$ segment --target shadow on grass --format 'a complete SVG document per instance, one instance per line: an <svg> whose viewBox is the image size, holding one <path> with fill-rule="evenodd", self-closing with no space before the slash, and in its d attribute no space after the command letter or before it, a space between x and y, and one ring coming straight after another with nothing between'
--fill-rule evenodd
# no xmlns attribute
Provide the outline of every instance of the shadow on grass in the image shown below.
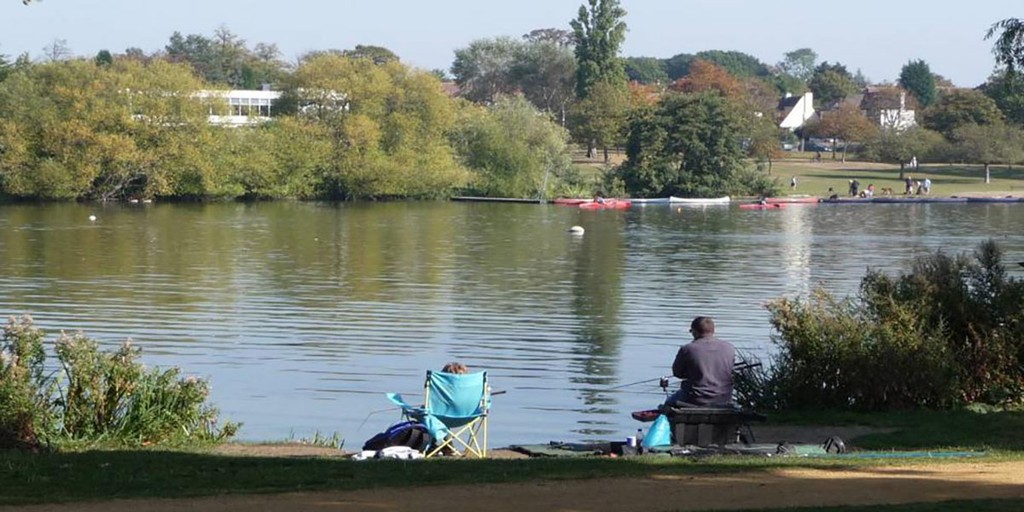
<svg viewBox="0 0 1024 512"><path fill-rule="evenodd" d="M747 512L752 512L756 510L762 512L780 512L784 511L803 512L969 512L973 511L980 512L1016 512L1024 510L1024 499L1008 499L1006 500L959 500L930 503L920 503L892 505L847 506L767 509L747 509Z"/></svg>

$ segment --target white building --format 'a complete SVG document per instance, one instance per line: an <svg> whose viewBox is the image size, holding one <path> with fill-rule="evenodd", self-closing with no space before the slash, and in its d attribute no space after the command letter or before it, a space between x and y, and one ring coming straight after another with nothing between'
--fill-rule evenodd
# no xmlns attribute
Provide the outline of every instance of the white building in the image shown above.
<svg viewBox="0 0 1024 512"><path fill-rule="evenodd" d="M210 107L208 119L210 124L226 126L240 126L256 124L269 121L272 111L272 103L281 96L281 91L259 90L206 90L197 92L196 96L200 98L223 98L227 103L227 115L221 115L214 106Z"/></svg>
<svg viewBox="0 0 1024 512"><path fill-rule="evenodd" d="M778 127L793 131L803 126L815 113L813 105L813 93L808 91L801 96L792 96L789 92L780 102L778 108L782 120Z"/></svg>

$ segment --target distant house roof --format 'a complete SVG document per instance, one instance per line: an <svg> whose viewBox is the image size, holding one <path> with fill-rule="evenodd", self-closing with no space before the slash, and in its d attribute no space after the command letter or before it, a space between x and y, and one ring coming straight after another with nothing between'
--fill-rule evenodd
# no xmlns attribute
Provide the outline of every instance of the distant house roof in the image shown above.
<svg viewBox="0 0 1024 512"><path fill-rule="evenodd" d="M778 110L785 111L791 109L797 105L802 98L802 96L788 96L780 99L778 106Z"/></svg>
<svg viewBox="0 0 1024 512"><path fill-rule="evenodd" d="M453 81L445 81L441 83L442 91L449 96L454 97L458 96L461 90L457 83Z"/></svg>

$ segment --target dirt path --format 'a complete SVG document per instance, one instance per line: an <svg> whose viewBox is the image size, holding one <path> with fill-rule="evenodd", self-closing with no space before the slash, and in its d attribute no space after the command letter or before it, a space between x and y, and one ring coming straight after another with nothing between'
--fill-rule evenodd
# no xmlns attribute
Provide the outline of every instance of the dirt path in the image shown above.
<svg viewBox="0 0 1024 512"><path fill-rule="evenodd" d="M312 511L452 512L456 511L521 512L631 511L720 510L767 507L886 504L939 501L957 499L1024 498L1024 461L1002 463L992 462L825 470L821 469L782 469L764 473L748 473L725 475L704 475L506 484L334 492L231 496L172 500L125 500L99 503L33 506L19 509L31 511L107 511L116 512L207 511L226 512L258 510L275 512Z"/></svg>

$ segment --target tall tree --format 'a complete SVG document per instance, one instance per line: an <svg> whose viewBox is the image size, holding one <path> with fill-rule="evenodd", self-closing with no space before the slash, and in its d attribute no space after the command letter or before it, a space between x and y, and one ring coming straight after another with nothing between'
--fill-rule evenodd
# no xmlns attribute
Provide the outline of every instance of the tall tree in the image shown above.
<svg viewBox="0 0 1024 512"><path fill-rule="evenodd" d="M818 56L811 48L801 48L785 53L783 61L779 62L778 66L781 71L803 82L807 82L813 76Z"/></svg>
<svg viewBox="0 0 1024 512"><path fill-rule="evenodd" d="M549 41L526 42L515 55L509 75L516 87L535 107L552 115L562 126L566 125L567 109L574 97L576 64L573 53L568 47Z"/></svg>
<svg viewBox="0 0 1024 512"><path fill-rule="evenodd" d="M588 147L588 157L593 155L592 149L604 149L604 161L609 163L609 148L620 142L630 106L630 96L626 88L606 82L601 82L592 86L589 95L571 107L570 118L570 129L575 139Z"/></svg>
<svg viewBox="0 0 1024 512"><path fill-rule="evenodd" d="M995 37L995 41L993 49L997 63L1004 65L1010 73L1015 73L1019 68L1024 67L1024 19L1014 18L1008 18L995 23L988 30L985 37L986 40Z"/></svg>
<svg viewBox="0 0 1024 512"><path fill-rule="evenodd" d="M900 165L899 179L904 179L906 164L913 158L927 153L938 145L944 143L941 134L922 128L916 127L905 130L877 130L873 138L869 140L865 146L865 155L871 159Z"/></svg>
<svg viewBox="0 0 1024 512"><path fill-rule="evenodd" d="M689 72L689 66L696 57L691 54L679 54L665 60L665 68L668 75L668 80L673 81L685 77Z"/></svg>
<svg viewBox="0 0 1024 512"><path fill-rule="evenodd" d="M902 87L912 93L923 107L928 107L935 101L936 95L936 84L935 77L932 73L928 64L922 60L911 61L904 65L901 71L898 82Z"/></svg>
<svg viewBox="0 0 1024 512"><path fill-rule="evenodd" d="M624 19L626 12L620 5L619 0L587 0L589 5L582 5L579 9L577 18L570 22L573 31L577 64L576 94L578 98L586 98L595 84L601 83L624 89L627 81L622 61L618 55L625 38L627 27Z"/></svg>
<svg viewBox="0 0 1024 512"><path fill-rule="evenodd" d="M59 61L68 59L73 55L68 45L67 40L58 38L53 40L51 43L43 48L43 53L50 62Z"/></svg>
<svg viewBox="0 0 1024 512"><path fill-rule="evenodd" d="M471 42L468 47L455 50L455 58L451 70L462 96L472 101L486 103L493 102L498 95L511 93L517 89L510 76L517 54L525 43L508 37L499 37L490 39L480 39Z"/></svg>

